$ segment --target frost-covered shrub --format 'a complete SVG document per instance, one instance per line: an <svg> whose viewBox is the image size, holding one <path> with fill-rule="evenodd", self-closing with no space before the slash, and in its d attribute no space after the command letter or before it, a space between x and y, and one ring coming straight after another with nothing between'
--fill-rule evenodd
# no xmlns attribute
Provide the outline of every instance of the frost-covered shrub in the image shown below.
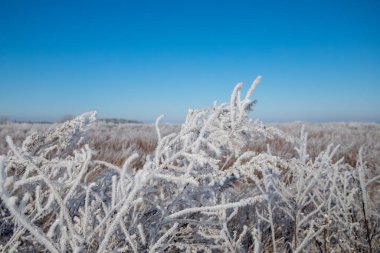
<svg viewBox="0 0 380 253"><path fill-rule="evenodd" d="M250 97L260 78L254 81L245 98L240 96L241 84L236 85L228 104L214 105L210 109L190 110L179 132L163 136L158 128L160 116L156 123L158 143L153 154L146 156L144 163L137 169L130 164L142 157L140 153L132 153L121 166L93 159L93 153L88 144L76 149L86 128L94 121L95 113L87 113L50 129L46 134L32 134L18 148L10 138L6 138L10 149L7 155L0 157L1 226L8 230L2 234L1 249L5 252L24 252L39 251L62 252L300 252L372 252L379 247L379 201L376 197L379 178L371 175L360 158L356 168L332 159L337 149L331 146L314 159L310 158L307 152L307 134L303 132L299 138L284 133L276 128L266 126L259 121L252 122L247 115L254 105ZM266 152L256 153L246 148L257 138L269 138L280 138L294 146L297 156L289 159L272 155L269 146Z"/></svg>

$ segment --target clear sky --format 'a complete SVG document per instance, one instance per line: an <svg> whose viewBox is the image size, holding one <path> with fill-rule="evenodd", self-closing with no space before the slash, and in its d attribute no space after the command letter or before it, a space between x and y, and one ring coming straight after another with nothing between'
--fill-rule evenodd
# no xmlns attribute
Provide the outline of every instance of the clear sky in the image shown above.
<svg viewBox="0 0 380 253"><path fill-rule="evenodd" d="M38 1L0 0L0 114L16 119L37 120L55 120L66 114L76 115L89 110L97 110L101 118L112 117L151 121L164 112L168 121L179 122L184 119L188 108L209 107L213 101L224 102L229 100L229 96L235 84L241 81L245 83L245 91L256 75L262 75L263 79L254 96L259 101L251 117L269 121L380 121L380 1L372 0L316 1L312 0L292 1L205 1L104 1L58 1L54 0Z"/></svg>

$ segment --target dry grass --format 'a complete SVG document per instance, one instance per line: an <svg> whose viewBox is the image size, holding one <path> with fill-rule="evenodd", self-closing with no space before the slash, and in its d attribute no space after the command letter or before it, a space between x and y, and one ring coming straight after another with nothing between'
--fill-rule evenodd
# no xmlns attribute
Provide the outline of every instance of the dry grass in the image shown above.
<svg viewBox="0 0 380 253"><path fill-rule="evenodd" d="M363 159L367 162L369 168L378 171L380 170L380 125L369 123L333 123L315 124L305 123L305 130L308 134L308 152L313 158L317 155L331 143L340 144L340 147L334 159L344 157L344 161L350 165L355 166L357 159L357 155L360 147L364 147ZM154 126L146 124L118 124L101 122L97 122L89 132L86 137L86 141L92 149L96 151L95 159L109 162L116 165L120 166L132 152L136 151L140 154L148 155L152 153L156 147L157 139ZM43 124L21 124L11 123L4 125L0 125L0 154L4 154L7 149L5 138L7 135L11 136L16 144L19 145L23 139L33 131L41 132L46 130L51 125ZM286 158L294 157L295 151L292 145L283 139L273 139L268 141L264 139L258 139L253 143L249 144L246 149L260 153L267 150L268 144L272 154ZM282 123L280 124L271 124L283 131L291 134L295 136L299 135L303 123ZM161 130L163 135L180 131L180 125L161 125ZM134 162L133 167L139 168L143 162L145 155L141 159Z"/></svg>

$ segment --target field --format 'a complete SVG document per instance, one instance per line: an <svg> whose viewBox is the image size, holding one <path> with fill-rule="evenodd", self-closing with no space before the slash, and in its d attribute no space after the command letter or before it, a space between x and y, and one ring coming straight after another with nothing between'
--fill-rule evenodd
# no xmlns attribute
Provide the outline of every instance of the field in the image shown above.
<svg viewBox="0 0 380 253"><path fill-rule="evenodd" d="M375 169L379 169L380 163L380 125L375 123L317 123L295 122L293 123L267 123L268 126L277 128L287 134L294 136L299 136L303 126L304 131L308 133L307 152L313 159L322 151L326 149L329 144L340 145L333 159L339 159L344 157L344 161L352 166L356 166L359 149L363 146L363 158L369 168ZM129 123L122 124L114 123L107 123L100 121L92 124L85 135L85 141L95 153L94 158L98 160L103 160L116 165L121 166L126 159L134 152L138 152L142 156L139 160L143 161L146 155L154 153L157 143L157 135L154 125ZM16 145L21 145L23 140L29 135L35 132L42 134L54 125L50 124L14 123L0 124L0 154L6 154L8 147L5 140L7 135L11 137ZM247 144L246 149L251 151L262 152L267 151L267 143L271 150L272 154L285 158L292 158L296 156L296 151L292 145L281 138L265 139L267 138L258 138ZM180 132L181 125L169 124L162 124L159 127L163 135Z"/></svg>
<svg viewBox="0 0 380 253"><path fill-rule="evenodd" d="M343 123L307 124L295 123L267 124L251 120L248 115L255 105L250 99L256 82L245 97L241 97L239 84L233 91L230 102L209 108L189 111L184 125L160 124L160 116L155 125L96 122L94 112L85 113L70 121L54 125L8 123L0 126L0 193L1 199L0 250L6 252L256 252L376 252L380 245L380 125L365 123Z"/></svg>

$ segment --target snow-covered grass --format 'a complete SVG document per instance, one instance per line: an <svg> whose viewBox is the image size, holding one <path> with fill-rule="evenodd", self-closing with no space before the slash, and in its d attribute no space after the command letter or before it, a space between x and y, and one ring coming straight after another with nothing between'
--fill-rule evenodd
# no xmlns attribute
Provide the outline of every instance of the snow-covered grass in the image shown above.
<svg viewBox="0 0 380 253"><path fill-rule="evenodd" d="M355 166L346 163L338 157L339 147L328 144L320 154L311 154L307 144L307 134L303 129L298 135L292 135L272 126L265 125L259 121L252 122L248 116L254 105L249 97L260 79L256 79L245 98L240 95L241 83L233 90L229 104L214 105L209 109L189 110L185 123L178 129L162 131L158 119L156 123L156 136L148 149L120 146L126 157L122 163L100 160L91 148L91 138L82 138L95 122L95 112L86 113L72 120L28 136L22 143L15 145L11 137L7 138L8 153L0 157L0 182L1 210L0 231L2 237L0 249L4 252L30 252L37 251L60 252L374 252L380 246L379 187L378 164L369 170L363 158L363 149L359 149ZM251 144L256 142L269 144L255 150ZM280 153L281 148L275 145L286 146L289 156Z"/></svg>

